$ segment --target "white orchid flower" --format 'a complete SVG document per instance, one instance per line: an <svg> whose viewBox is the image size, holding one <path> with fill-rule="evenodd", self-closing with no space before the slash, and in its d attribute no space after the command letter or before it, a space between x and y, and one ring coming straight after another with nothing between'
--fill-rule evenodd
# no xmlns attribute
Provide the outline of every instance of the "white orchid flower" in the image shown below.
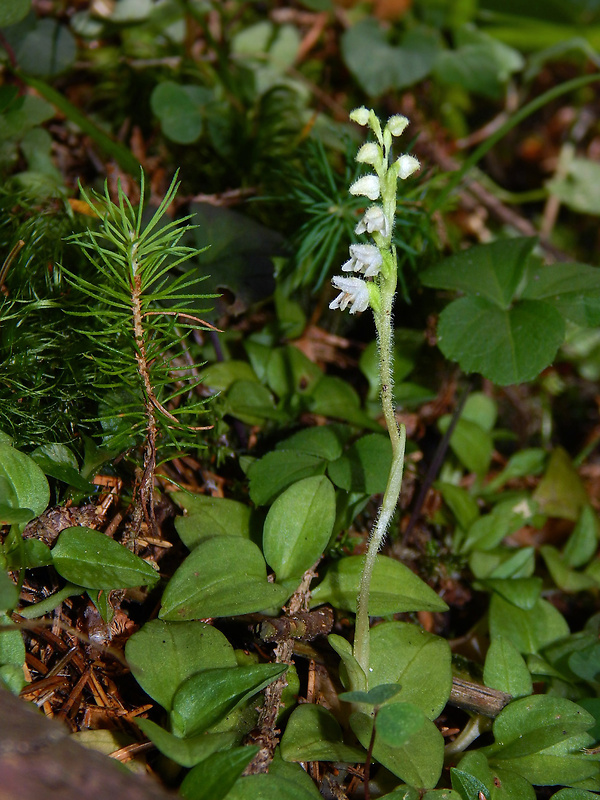
<svg viewBox="0 0 600 800"><path fill-rule="evenodd" d="M343 311L351 304L350 313L352 314L365 311L369 305L369 292L367 283L359 278L353 277L335 276L332 280L332 284L336 289L340 290L340 294L329 304L329 308L333 310L338 308Z"/></svg>
<svg viewBox="0 0 600 800"><path fill-rule="evenodd" d="M359 272L363 273L365 277L374 277L379 274L382 263L382 256L379 250L376 246L367 244L355 244L350 246L350 259L342 265L342 270L346 272Z"/></svg>

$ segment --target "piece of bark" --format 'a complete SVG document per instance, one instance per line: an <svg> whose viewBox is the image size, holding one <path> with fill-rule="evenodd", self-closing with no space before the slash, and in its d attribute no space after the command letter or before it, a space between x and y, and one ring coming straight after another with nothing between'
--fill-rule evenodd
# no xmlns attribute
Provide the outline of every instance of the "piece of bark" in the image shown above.
<svg viewBox="0 0 600 800"><path fill-rule="evenodd" d="M0 800L107 800L169 800L175 797L150 779L134 774L112 759L96 751L84 748L72 739L66 727L56 721L48 719L32 705L14 696L4 689L0 689Z"/></svg>

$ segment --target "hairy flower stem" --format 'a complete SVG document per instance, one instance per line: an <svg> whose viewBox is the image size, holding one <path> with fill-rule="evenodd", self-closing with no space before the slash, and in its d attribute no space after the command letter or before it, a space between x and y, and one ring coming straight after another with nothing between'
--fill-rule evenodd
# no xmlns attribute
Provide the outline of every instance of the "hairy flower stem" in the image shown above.
<svg viewBox="0 0 600 800"><path fill-rule="evenodd" d="M401 115L392 115L383 129L373 110L361 107L351 112L350 118L359 125L369 127L375 135L377 142L368 142L359 149L356 160L371 165L375 173L361 177L350 186L350 194L366 197L373 201L381 198L381 205L369 206L355 229L356 234L370 233L375 245L351 245L350 258L342 267L343 271L357 272L365 277L335 277L331 283L342 291L329 307L344 309L351 304L350 312L363 311L371 305L376 325L379 356L379 371L382 408L392 447L392 462L385 492L377 520L371 532L357 599L357 615L353 654L365 676L365 688L368 689L369 667L369 601L370 587L377 554L386 535L400 495L403 472L406 435L405 427L396 422L393 400L393 343L392 311L397 282L398 265L396 249L392 242L397 200L397 181L406 179L420 167L419 162L413 156L404 154L392 163L392 138L400 136L410 121Z"/></svg>
<svg viewBox="0 0 600 800"><path fill-rule="evenodd" d="M393 402L393 354L392 307L396 285L396 270L394 269L387 280L382 281L381 291L382 305L381 310L374 313L378 339L382 407L392 447L392 463L382 503L377 520L371 534L362 574L357 604L357 613L354 646L354 656L365 673L368 688L370 642L368 604L371 580L377 554L385 537L400 495L403 474L406 433L405 427L397 424Z"/></svg>

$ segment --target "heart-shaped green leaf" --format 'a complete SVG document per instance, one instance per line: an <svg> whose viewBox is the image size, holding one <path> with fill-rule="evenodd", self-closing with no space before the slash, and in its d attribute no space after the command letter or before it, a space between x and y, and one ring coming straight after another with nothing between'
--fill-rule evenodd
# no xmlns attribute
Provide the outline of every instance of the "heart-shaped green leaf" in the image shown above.
<svg viewBox="0 0 600 800"><path fill-rule="evenodd" d="M467 295L483 298L499 308L507 310L510 306L525 270L531 253L537 241L534 237L503 239L488 244L476 246L445 259L440 263L422 273L421 280L424 285L429 287L463 292Z"/></svg>
<svg viewBox="0 0 600 800"><path fill-rule="evenodd" d="M522 300L507 308L502 308L483 297L464 297L450 303L440 315L438 327L438 344L443 354L448 358L458 362L466 373L476 372L500 385L510 385L532 380L551 363L564 339L565 325L562 315L546 301Z"/></svg>

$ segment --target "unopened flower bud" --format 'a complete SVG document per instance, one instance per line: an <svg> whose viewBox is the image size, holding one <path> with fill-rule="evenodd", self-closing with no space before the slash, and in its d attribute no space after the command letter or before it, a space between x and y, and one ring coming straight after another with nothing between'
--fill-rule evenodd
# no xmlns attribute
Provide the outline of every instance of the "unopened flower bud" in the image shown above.
<svg viewBox="0 0 600 800"><path fill-rule="evenodd" d="M397 162L399 166L399 178L403 179L407 178L420 168L420 163L416 158L410 155L403 155L398 158Z"/></svg>
<svg viewBox="0 0 600 800"><path fill-rule="evenodd" d="M387 124L387 127L391 134L396 137L400 136L408 125L409 121L405 116L401 115L395 115L390 117Z"/></svg>
<svg viewBox="0 0 600 800"><path fill-rule="evenodd" d="M351 120L362 126L368 125L370 112L367 108L363 106L355 109L351 111L349 116Z"/></svg>
<svg viewBox="0 0 600 800"><path fill-rule="evenodd" d="M380 185L379 178L375 175L367 175L359 179L351 185L349 190L352 195L362 195L367 197L372 200L377 200L380 196Z"/></svg>
<svg viewBox="0 0 600 800"><path fill-rule="evenodd" d="M380 149L374 142L370 142L363 145L359 150L356 157L356 161L362 163L367 163L373 165L382 158Z"/></svg>

